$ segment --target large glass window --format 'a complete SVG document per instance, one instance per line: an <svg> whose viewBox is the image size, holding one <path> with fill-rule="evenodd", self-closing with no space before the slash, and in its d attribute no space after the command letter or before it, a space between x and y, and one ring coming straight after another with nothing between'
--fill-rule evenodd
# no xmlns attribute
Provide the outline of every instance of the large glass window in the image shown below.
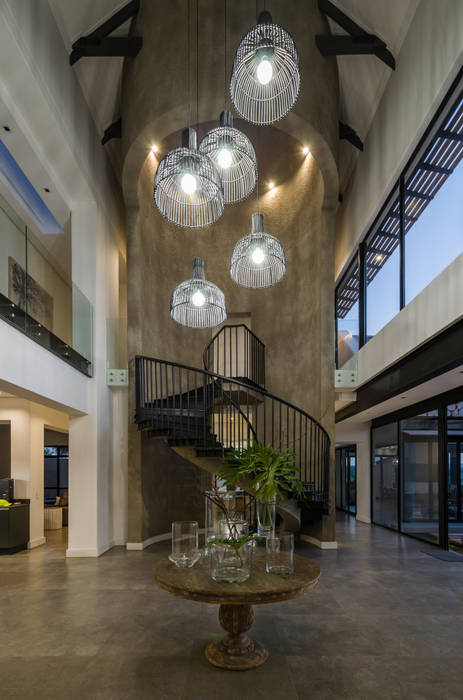
<svg viewBox="0 0 463 700"><path fill-rule="evenodd" d="M461 73L439 108L439 118L432 122L387 198L382 210L367 232L357 253L365 258L360 262L365 268L365 298L358 295L358 272L350 270L344 275L336 290L336 315L338 326L337 342L338 368L342 367L356 350L358 328L366 329L362 341L366 342L382 329L400 310L401 306L410 302L458 257L463 254L463 236L461 222L463 218L463 163L463 102L462 98L463 78Z"/></svg>
<svg viewBox="0 0 463 700"><path fill-rule="evenodd" d="M400 310L400 252L399 241L400 219L400 204L398 191L396 191L385 213L374 227L367 240L365 258L366 280L367 287L366 314L366 340L368 340L384 327Z"/></svg>
<svg viewBox="0 0 463 700"><path fill-rule="evenodd" d="M439 481L438 458L438 413L436 409L401 421L400 426L402 449L402 487L401 492L402 532L413 535L421 539L435 543L439 543Z"/></svg>
<svg viewBox="0 0 463 700"><path fill-rule="evenodd" d="M382 525L398 530L398 507L399 463L397 422L390 424L376 428L372 432L373 474L373 522Z"/></svg>
<svg viewBox="0 0 463 700"><path fill-rule="evenodd" d="M359 294L358 265L356 261L345 277L344 281L339 286L336 293L336 313L337 335L337 367L340 368L359 350L359 313L358 292Z"/></svg>
<svg viewBox="0 0 463 700"><path fill-rule="evenodd" d="M409 303L419 293L459 255L463 252L463 233L462 229L463 211L463 165L460 163L454 172L445 181L439 190L440 184L445 176L436 177L436 173L420 169L412 176L407 184L407 191L424 190L426 195L433 200L428 200L408 194L406 198L406 213L407 217L405 243L405 303Z"/></svg>

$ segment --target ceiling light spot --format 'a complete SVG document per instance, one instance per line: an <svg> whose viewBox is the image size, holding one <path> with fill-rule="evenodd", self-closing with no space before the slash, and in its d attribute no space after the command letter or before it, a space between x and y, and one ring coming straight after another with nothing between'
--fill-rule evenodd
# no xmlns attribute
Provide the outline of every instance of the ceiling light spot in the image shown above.
<svg viewBox="0 0 463 700"><path fill-rule="evenodd" d="M47 187L45 187L43 188L46 193L50 193L50 189Z"/></svg>
<svg viewBox="0 0 463 700"><path fill-rule="evenodd" d="M4 124L3 128L5 132L10 132L11 130L11 128L9 126L5 125Z"/></svg>
<svg viewBox="0 0 463 700"><path fill-rule="evenodd" d="M306 145L303 149L303 153L304 155L308 155L309 153L309 147L307 146Z"/></svg>
<svg viewBox="0 0 463 700"><path fill-rule="evenodd" d="M375 257L376 262L381 262L383 258L382 254L380 254L376 255L376 259Z"/></svg>
<svg viewBox="0 0 463 700"><path fill-rule="evenodd" d="M274 189L275 185L274 182L269 182L268 186L270 190Z"/></svg>
<svg viewBox="0 0 463 700"><path fill-rule="evenodd" d="M151 148L151 152L154 154L156 154L158 151L159 150L157 144L153 144Z"/></svg>

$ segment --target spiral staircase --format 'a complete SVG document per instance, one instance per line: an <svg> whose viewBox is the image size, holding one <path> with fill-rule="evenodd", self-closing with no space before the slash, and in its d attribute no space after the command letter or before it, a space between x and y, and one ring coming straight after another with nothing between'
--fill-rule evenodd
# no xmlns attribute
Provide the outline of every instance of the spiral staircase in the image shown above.
<svg viewBox="0 0 463 700"><path fill-rule="evenodd" d="M228 450L242 449L256 441L295 453L299 477L304 486L305 498L290 497L278 505L278 512L286 529L296 531L320 518L329 510L329 483L330 439L324 428L305 411L265 390L265 346L245 324L223 326L205 348L203 356L204 370L153 358L138 356L135 361L136 381L136 408L135 421L140 430L148 431L151 436L165 439L170 448L197 466L215 475L223 464Z"/></svg>

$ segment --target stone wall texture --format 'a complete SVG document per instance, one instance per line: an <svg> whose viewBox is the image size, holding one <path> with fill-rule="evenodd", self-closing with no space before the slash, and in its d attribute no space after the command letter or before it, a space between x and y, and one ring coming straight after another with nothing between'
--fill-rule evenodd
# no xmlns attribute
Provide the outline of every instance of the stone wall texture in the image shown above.
<svg viewBox="0 0 463 700"><path fill-rule="evenodd" d="M236 118L235 125L251 138L257 153L259 168L259 205L255 192L243 203L227 206L219 222L201 231L181 229L165 221L153 203L153 181L159 159L149 152L153 142L159 146L159 158L180 144L180 129L187 124L186 87L186 1L144 1L132 31L143 34L143 51L125 66L123 86L123 180L127 209L127 245L128 343L131 387L134 381L134 357L139 354L202 368L202 351L214 332L186 329L171 321L169 311L170 294L177 284L191 276L191 259L199 254L206 262L206 278L217 284L225 293L229 314L251 314L252 330L266 345L267 390L306 410L333 435L334 417L333 225L337 187L336 159L338 106L338 86L335 60L323 59L315 48L314 34L328 30L314 2L274 1L271 8L274 20L292 32L301 56L302 90L292 114L274 126L256 128ZM173 518L199 518L202 512L197 494L209 476L177 455L160 441L144 439L131 421L129 427L129 541L137 542L168 531ZM280 284L265 290L249 290L236 286L229 276L230 257L236 241L251 230L251 214L259 209L264 215L265 230L282 241L287 257L287 275ZM224 105L224 83L223 4L208 0L199 0L199 140L215 123ZM254 21L253 3L239 0L229 5L227 62L230 68L236 43ZM192 1L190 17L192 23L191 74L196 106L196 2ZM330 513L312 534L323 539L334 539L334 512ZM175 506L175 498L189 492L182 509ZM312 154L306 158L301 149L308 144ZM134 392L132 387L130 418L134 415Z"/></svg>

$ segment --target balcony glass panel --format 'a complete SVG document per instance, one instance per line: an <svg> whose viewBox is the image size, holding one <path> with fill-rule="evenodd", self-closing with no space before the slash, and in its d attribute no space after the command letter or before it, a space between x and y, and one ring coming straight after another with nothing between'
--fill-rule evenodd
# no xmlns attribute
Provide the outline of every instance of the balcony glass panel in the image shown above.
<svg viewBox="0 0 463 700"><path fill-rule="evenodd" d="M55 219L52 230L45 221L44 227L25 224L4 198L0 196L0 250L2 262L0 266L0 318L15 326L35 341L87 375L92 374L92 328L93 312L91 303L72 281L71 239L70 216L64 226L60 228Z"/></svg>

